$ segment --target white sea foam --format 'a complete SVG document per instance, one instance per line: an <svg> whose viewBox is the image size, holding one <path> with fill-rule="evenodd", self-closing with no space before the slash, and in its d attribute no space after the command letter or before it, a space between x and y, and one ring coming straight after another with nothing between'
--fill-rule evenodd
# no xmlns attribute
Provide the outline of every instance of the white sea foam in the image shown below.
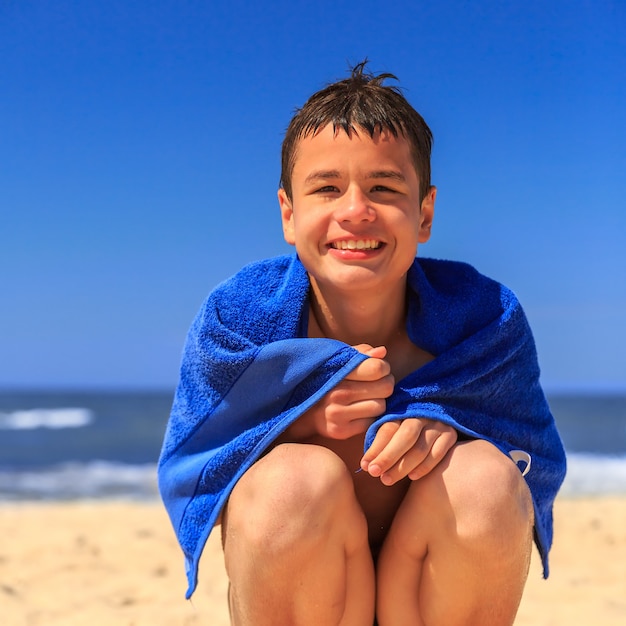
<svg viewBox="0 0 626 626"><path fill-rule="evenodd" d="M155 464L131 464L103 461L94 461L86 463L67 463L38 470L0 470L0 501L31 500L55 500L93 498L112 498L155 499L158 495ZM560 494L567 497L603 495L626 495L626 456L610 456L580 453L569 453L568 458L568 472Z"/></svg>
<svg viewBox="0 0 626 626"><path fill-rule="evenodd" d="M158 497L155 464L138 465L98 461L86 463L68 463L40 470L18 470L0 471L0 501L99 498L129 498L152 499ZM626 456L605 456L592 454L572 453L568 455L568 472L560 494L567 497L602 495L626 495Z"/></svg>
<svg viewBox="0 0 626 626"><path fill-rule="evenodd" d="M626 494L626 456L612 456L587 453L569 453L568 458L568 471L561 492L564 496Z"/></svg>
<svg viewBox="0 0 626 626"><path fill-rule="evenodd" d="M124 497L137 498L155 498L158 494L155 464L134 465L101 461L95 461L87 463L68 463L43 470L22 470L0 471L0 500L32 500Z"/></svg>
<svg viewBox="0 0 626 626"><path fill-rule="evenodd" d="M93 411L86 408L64 408L44 409L34 408L36 409L19 410L8 413L0 412L0 429L9 430L30 430L40 428L56 429L71 428L77 428L85 426L89 424L93 421L94 417Z"/></svg>

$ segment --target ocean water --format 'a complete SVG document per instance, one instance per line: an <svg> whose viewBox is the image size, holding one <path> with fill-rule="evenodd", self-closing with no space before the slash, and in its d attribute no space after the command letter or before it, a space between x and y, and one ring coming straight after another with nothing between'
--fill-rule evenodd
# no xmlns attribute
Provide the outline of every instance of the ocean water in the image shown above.
<svg viewBox="0 0 626 626"><path fill-rule="evenodd" d="M156 464L172 401L172 392L52 392L0 391L0 501L105 498L153 499L158 497L156 482ZM568 454L568 474L561 492L569 496L601 494L626 494L626 394L620 395L571 395L549 396L549 401Z"/></svg>

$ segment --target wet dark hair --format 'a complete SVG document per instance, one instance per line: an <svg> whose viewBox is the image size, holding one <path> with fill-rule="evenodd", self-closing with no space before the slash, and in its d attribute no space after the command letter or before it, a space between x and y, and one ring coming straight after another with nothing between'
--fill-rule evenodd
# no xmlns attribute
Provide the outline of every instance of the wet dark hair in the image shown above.
<svg viewBox="0 0 626 626"><path fill-rule="evenodd" d="M351 77L331 84L312 95L296 113L289 124L283 141L281 163L282 167L280 184L290 199L292 198L291 178L295 162L298 142L303 138L317 133L331 123L336 134L341 129L349 135L359 129L367 131L372 138L377 131L387 130L397 137L401 133L409 142L420 186L420 203L429 191L431 170L430 161L433 139L432 132L422 117L408 102L397 86L382 85L386 79L399 80L393 74L387 73L375 75L366 71L367 59L351 68Z"/></svg>

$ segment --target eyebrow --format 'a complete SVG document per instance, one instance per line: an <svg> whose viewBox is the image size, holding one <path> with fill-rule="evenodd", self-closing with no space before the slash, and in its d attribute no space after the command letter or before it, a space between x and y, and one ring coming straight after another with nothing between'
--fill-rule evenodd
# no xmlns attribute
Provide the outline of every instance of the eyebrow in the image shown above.
<svg viewBox="0 0 626 626"><path fill-rule="evenodd" d="M306 178L304 182L307 183L315 182L321 180L336 179L341 177L340 171L336 170L318 170L310 173Z"/></svg>
<svg viewBox="0 0 626 626"><path fill-rule="evenodd" d="M368 178L381 179L393 179L402 182L406 182L406 178L401 172L393 170L382 170L380 171L373 171L368 174Z"/></svg>
<svg viewBox="0 0 626 626"><path fill-rule="evenodd" d="M406 177L401 172L394 170L379 170L370 172L366 176L366 178L377 179L393 179L402 182L406 182ZM321 180L325 180L341 178L341 173L337 170L319 170L311 173L305 178L305 183L315 182Z"/></svg>

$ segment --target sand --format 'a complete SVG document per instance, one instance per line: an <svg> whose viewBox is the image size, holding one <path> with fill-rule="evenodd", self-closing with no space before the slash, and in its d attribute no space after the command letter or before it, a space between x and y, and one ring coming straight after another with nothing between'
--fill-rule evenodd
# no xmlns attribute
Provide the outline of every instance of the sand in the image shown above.
<svg viewBox="0 0 626 626"><path fill-rule="evenodd" d="M109 502L96 501L73 503L28 503L0 505L0 625L5 626L161 626L227 626L229 622L225 600L226 584L218 532L211 537L202 563L200 585L191 603L184 599L185 584L182 558L165 514L159 503ZM526 590L515 626L570 626L574 625L613 626L626 624L626 497L603 497L595 499L560 499L556 504L555 543L551 558L552 573L548 581L542 580L539 560L535 552Z"/></svg>

